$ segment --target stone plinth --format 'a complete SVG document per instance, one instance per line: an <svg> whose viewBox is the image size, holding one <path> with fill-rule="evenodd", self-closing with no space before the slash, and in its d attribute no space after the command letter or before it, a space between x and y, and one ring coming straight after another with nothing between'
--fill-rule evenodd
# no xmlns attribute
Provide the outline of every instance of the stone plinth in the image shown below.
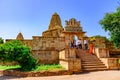
<svg viewBox="0 0 120 80"><path fill-rule="evenodd" d="M76 58L76 53L74 48L70 48L63 50L59 52L59 63L65 68L71 72L77 73L81 72L81 60Z"/></svg>
<svg viewBox="0 0 120 80"><path fill-rule="evenodd" d="M71 72L77 73L81 72L81 60L80 59L76 59L72 58L74 59L70 58L72 59L60 59L59 63L63 66L61 67L63 67Z"/></svg>
<svg viewBox="0 0 120 80"><path fill-rule="evenodd" d="M10 76L23 77L38 77L47 76L51 76L64 75L70 75L73 73L67 70L63 70L53 71L46 71L32 72L24 72L13 70L7 70L5 71L0 71L0 75L5 76Z"/></svg>

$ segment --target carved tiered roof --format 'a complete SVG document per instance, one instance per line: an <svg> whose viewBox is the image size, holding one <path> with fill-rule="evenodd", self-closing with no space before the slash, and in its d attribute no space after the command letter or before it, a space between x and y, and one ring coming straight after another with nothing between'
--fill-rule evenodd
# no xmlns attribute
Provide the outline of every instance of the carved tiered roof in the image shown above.
<svg viewBox="0 0 120 80"><path fill-rule="evenodd" d="M18 40L24 40L24 38L21 32L19 33L18 34L16 38Z"/></svg>
<svg viewBox="0 0 120 80"><path fill-rule="evenodd" d="M62 28L61 20L59 15L56 13L55 12L52 16L49 26L49 29L47 30L56 29Z"/></svg>
<svg viewBox="0 0 120 80"><path fill-rule="evenodd" d="M76 32L83 32L82 28L80 24L80 21L75 21L77 20L73 18L68 21L66 19L65 23L66 21L65 31Z"/></svg>

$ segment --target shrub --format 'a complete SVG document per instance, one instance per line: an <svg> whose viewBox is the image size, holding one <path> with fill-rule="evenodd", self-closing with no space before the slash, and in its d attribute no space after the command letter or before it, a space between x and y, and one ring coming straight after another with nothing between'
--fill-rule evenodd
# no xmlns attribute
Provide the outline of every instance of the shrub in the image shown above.
<svg viewBox="0 0 120 80"><path fill-rule="evenodd" d="M29 71L35 68L36 66L36 60L31 56L30 52L30 48L26 46L22 45L23 44L19 41L15 40L8 42L1 45L0 46L0 59L2 59L4 61L17 61L21 67L21 70L25 71Z"/></svg>

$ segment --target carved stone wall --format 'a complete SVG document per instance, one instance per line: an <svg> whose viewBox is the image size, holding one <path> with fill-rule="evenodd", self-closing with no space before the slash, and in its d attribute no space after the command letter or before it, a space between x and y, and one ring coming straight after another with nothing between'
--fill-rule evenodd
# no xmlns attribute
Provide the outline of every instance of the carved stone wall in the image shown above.
<svg viewBox="0 0 120 80"><path fill-rule="evenodd" d="M31 41L30 39L28 40L23 40L22 43L27 46L28 46L32 49L33 42L31 38Z"/></svg>
<svg viewBox="0 0 120 80"><path fill-rule="evenodd" d="M32 45L34 51L35 50L60 50L65 48L65 43L64 45L65 41L64 38L50 37L45 37L33 36L33 47Z"/></svg>
<svg viewBox="0 0 120 80"><path fill-rule="evenodd" d="M63 29L54 29L52 30L48 30L43 32L42 35L44 37L60 37L61 32L62 34Z"/></svg>
<svg viewBox="0 0 120 80"><path fill-rule="evenodd" d="M58 51L54 50L53 51L49 50L51 51L43 50L32 50L33 56L36 60L37 58L38 63L43 64L54 64L52 63L57 64L59 63L59 55Z"/></svg>

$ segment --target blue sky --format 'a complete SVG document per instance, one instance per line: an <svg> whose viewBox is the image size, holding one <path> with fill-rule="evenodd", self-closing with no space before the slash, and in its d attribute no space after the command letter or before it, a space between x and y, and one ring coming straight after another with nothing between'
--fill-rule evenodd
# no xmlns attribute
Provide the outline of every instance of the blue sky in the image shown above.
<svg viewBox="0 0 120 80"><path fill-rule="evenodd" d="M31 39L33 35L34 36L41 36L42 32L48 29L48 27L51 17L54 12L56 12L60 15L62 22L63 28L65 25L65 20L69 20L71 18L75 18L79 21L81 21L81 24L83 28L83 30L87 32L86 35L89 36L100 35L104 36L108 36L108 32L107 34L101 27L99 23L99 20L103 19L104 15L108 12L113 12L117 10L115 9L119 6L117 2L119 0L0 0L0 37L2 37L4 39L16 38L17 34L21 31L25 39Z"/></svg>

